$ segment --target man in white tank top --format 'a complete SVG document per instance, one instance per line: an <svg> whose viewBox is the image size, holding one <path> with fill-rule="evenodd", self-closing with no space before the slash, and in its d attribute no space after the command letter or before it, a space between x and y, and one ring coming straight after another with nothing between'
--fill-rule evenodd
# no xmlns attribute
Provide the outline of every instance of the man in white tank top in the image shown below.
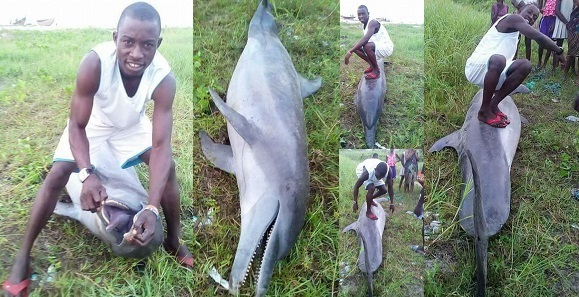
<svg viewBox="0 0 579 297"><path fill-rule="evenodd" d="M354 186L353 195L354 199L353 210L355 213L358 209L358 202L359 187L363 185L368 192L366 196L367 208L366 216L373 220L377 220L378 218L371 210L371 206L377 206L373 199L380 197L388 192L390 199L390 209L393 213L395 209L394 204L394 200L393 183L389 169L387 164L379 159L376 153L373 158L367 159L359 164L356 169L356 175L359 177ZM385 177L388 187L387 189L383 180Z"/></svg>
<svg viewBox="0 0 579 297"><path fill-rule="evenodd" d="M506 115L498 109L498 105L503 99L520 85L531 71L531 62L526 59L513 60L516 51L519 33L524 35L536 41L545 48L554 51L564 65L563 49L557 46L551 39L532 27L539 14L539 8L534 4L526 4L519 14L508 14L499 19L488 31L481 40L473 53L466 62L465 71L466 78L472 83L483 89L483 101L477 116L479 120L494 127L505 128L510 122Z"/></svg>
<svg viewBox="0 0 579 297"><path fill-rule="evenodd" d="M357 9L358 18L363 24L363 29L364 35L347 53L345 57L345 64L349 65L349 59L354 52L371 66L364 71L366 79L377 79L380 75L380 71L378 67L377 61L392 54L393 50L393 44L384 26L374 19L370 20L368 10L366 6L362 5Z"/></svg>
<svg viewBox="0 0 579 297"><path fill-rule="evenodd" d="M171 150L172 106L176 90L176 81L166 61L157 51L162 40L160 36L161 26L159 14L151 5L140 2L129 5L122 13L113 36L114 43L99 45L85 56L79 66L71 104L70 119L55 153L53 165L36 197L21 247L17 255L9 277L2 287L5 292L25 293L28 285L27 272L30 262L30 251L34 241L54 210L60 193L73 171L79 170L79 179L83 183L81 202L83 210L95 212L107 197L106 191L102 185L91 164L91 155L101 147L107 145L114 150L114 158L126 168L142 161L149 165L149 200L144 212L134 224L136 232L130 240L141 245L147 245L154 236L156 222L159 218L158 207L162 205L167 225L167 236L164 243L165 249L177 258L180 264L189 268L193 266L193 258L185 245L181 243L180 208L179 192ZM145 104L150 100L154 101L153 121L152 126L145 114Z"/></svg>

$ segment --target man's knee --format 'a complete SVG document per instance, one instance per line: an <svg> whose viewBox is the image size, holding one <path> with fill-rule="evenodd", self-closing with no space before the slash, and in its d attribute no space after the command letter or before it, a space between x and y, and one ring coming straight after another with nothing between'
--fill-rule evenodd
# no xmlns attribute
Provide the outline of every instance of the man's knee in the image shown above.
<svg viewBox="0 0 579 297"><path fill-rule="evenodd" d="M530 61L526 59L522 59L521 58L519 68L520 66L520 71L524 73L522 74L529 75L532 70L532 66Z"/></svg>
<svg viewBox="0 0 579 297"><path fill-rule="evenodd" d="M370 42L366 43L363 47L364 51L366 52L370 51L374 51L375 47L374 43Z"/></svg>
<svg viewBox="0 0 579 297"><path fill-rule="evenodd" d="M504 69L506 65L506 59L504 56L500 55L492 55L489 60L488 65L488 71L491 72L501 73Z"/></svg>

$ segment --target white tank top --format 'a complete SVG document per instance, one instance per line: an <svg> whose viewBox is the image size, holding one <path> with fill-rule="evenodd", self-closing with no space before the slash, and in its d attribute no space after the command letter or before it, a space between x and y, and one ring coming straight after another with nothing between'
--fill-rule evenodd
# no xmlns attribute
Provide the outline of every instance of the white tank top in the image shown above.
<svg viewBox="0 0 579 297"><path fill-rule="evenodd" d="M369 42L372 42L376 44L392 44L392 42L387 31L382 24L380 24L378 32L374 33L369 40ZM368 26L371 20L369 20L364 29L363 27L363 34L366 35L368 28Z"/></svg>
<svg viewBox="0 0 579 297"><path fill-rule="evenodd" d="M368 182L369 181L374 182L374 183L379 181L379 180L375 175L375 170L378 164L384 161L375 158L371 158L365 160L357 166L357 172L363 173L363 169L364 167L369 174ZM389 168L390 167L386 166L387 169L386 176L388 175Z"/></svg>
<svg viewBox="0 0 579 297"><path fill-rule="evenodd" d="M145 70L136 93L131 97L128 96L123 84L117 60L115 43L111 41L97 45L92 49L99 57L101 65L100 85L98 90L94 97L93 107L90 121L94 124L101 126L108 126L123 129L130 127L139 123L140 119L145 116L146 104L152 99L152 95L159 83L170 73L171 69L168 63L160 53L156 52L155 56L152 62Z"/></svg>
<svg viewBox="0 0 579 297"><path fill-rule="evenodd" d="M495 54L499 54L505 56L507 61L512 60L516 54L519 32L517 31L510 33L501 33L496 29L496 25L504 18L511 14L507 14L496 21L483 37L472 54L467 61L467 64L487 64L489 57Z"/></svg>

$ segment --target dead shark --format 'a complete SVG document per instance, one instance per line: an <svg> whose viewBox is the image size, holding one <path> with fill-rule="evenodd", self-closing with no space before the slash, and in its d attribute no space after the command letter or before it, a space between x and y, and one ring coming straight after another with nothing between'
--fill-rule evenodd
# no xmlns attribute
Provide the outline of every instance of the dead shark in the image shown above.
<svg viewBox="0 0 579 297"><path fill-rule="evenodd" d="M509 217L511 192L510 170L519 140L521 129L521 118L517 108L509 95L498 106L501 111L507 115L511 122L506 128L495 128L481 122L476 118L482 102L482 89L474 96L467 113L463 126L458 130L440 139L430 148L429 152L435 152L447 147L453 147L458 153L462 179L461 194L464 198L459 211L459 220L462 227L469 235L475 237L477 266L477 296L484 296L486 289L486 274L487 245L489 237L499 232ZM480 182L474 184L473 192L473 174L480 177ZM526 88L520 87L516 92L529 92Z"/></svg>
<svg viewBox="0 0 579 297"><path fill-rule="evenodd" d="M354 98L354 102L357 108L357 112L364 128L365 138L366 144L368 148L374 148L378 122L381 115L386 93L386 74L384 71L384 63L382 59L378 59L377 62L381 74L379 78L375 79L366 79L363 74Z"/></svg>
<svg viewBox="0 0 579 297"><path fill-rule="evenodd" d="M369 291L369 296L373 296L373 286L372 282L373 272L377 270L382 261L382 237L385 225L387 214L379 203L389 201L385 198L379 198L374 200L378 206L372 209L373 213L379 218L376 220L371 220L366 215L367 203L364 203L361 207L358 220L349 225L343 229L343 233L353 230L357 233L360 249L358 260L358 266L366 275Z"/></svg>
<svg viewBox="0 0 579 297"><path fill-rule="evenodd" d="M103 206L95 214L81 209L80 198L83 184L78 180L77 173L72 173L66 186L68 193L73 203L58 202L54 213L77 220L109 246L115 255L131 258L143 258L148 256L160 246L164 238L163 224L157 220L154 238L148 245L144 246L129 242L128 238L133 229L133 224L148 199L148 195L139 180L134 167L123 169L115 159L110 157L112 153L109 148L104 147L95 155L91 155L91 162L96 167L96 172L107 192L108 197Z"/></svg>
<svg viewBox="0 0 579 297"><path fill-rule="evenodd" d="M226 104L212 89L210 93L215 104L226 119L230 145L215 144L205 132L200 132L201 145L204 155L217 167L236 176L240 196L241 216L241 233L228 285L230 293L237 294L247 275L254 259L260 264L257 277L256 296L265 295L276 262L286 256L295 243L304 223L309 191L309 171L307 155L307 141L302 100L319 89L321 85L321 78L309 81L297 73L287 52L277 35L277 29L271 10L273 6L266 0L262 0L250 23L247 43L238 61L229 85Z"/></svg>

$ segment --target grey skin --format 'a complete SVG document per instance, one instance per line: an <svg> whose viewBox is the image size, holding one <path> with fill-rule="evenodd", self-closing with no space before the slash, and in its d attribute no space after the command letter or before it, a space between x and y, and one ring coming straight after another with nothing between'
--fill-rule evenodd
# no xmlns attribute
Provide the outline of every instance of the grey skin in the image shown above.
<svg viewBox="0 0 579 297"><path fill-rule="evenodd" d="M366 144L368 148L374 148L378 122L381 115L386 93L386 75L384 71L384 63L381 58L377 63L380 69L381 76L376 79L366 79L363 74L359 84L358 89L355 95L354 102L356 106L358 114L364 128L365 138Z"/></svg>
<svg viewBox="0 0 579 297"><path fill-rule="evenodd" d="M462 128L439 140L433 145L429 152L435 152L447 147L453 147L458 154L462 178L461 195L464 199L459 210L459 220L462 227L468 234L476 238L477 284L477 296L484 296L486 289L487 249L488 237L498 233L508 218L510 207L511 190L510 169L518 144L521 128L521 119L518 110L511 97L507 96L499 105L499 109L507 115L511 122L506 128L494 128L478 120L477 116L482 100L482 90L480 90L473 99L469 108ZM473 192L473 173L480 177L480 182L474 183L475 190ZM519 87L516 92L528 92L528 89Z"/></svg>
<svg viewBox="0 0 579 297"><path fill-rule="evenodd" d="M372 280L373 274L378 268L382 262L382 236L384 231L387 214L384 210L380 203L388 201L387 198L379 198L374 200L378 206L374 207L372 211L379 218L376 220L369 219L366 215L367 204L365 201L360 210L358 220L347 226L343 229L343 233L353 230L357 233L360 249L359 256L357 261L359 269L365 273L367 279L369 291L369 296L373 296L373 287Z"/></svg>
<svg viewBox="0 0 579 297"><path fill-rule="evenodd" d="M82 210L80 200L82 185L79 180L76 173L72 173L66 186L68 193L73 203L58 202L54 213L77 220L110 247L116 255L129 258L145 258L160 247L164 236L162 223L158 219L154 237L146 246L141 246L137 242L132 243L127 240L134 228L133 224L148 199L148 195L139 180L134 168L122 169L116 160L110 157L113 153L104 146L98 154L91 156L91 161L96 168L96 172L107 192L109 198L104 201L104 206L95 213Z"/></svg>
<svg viewBox="0 0 579 297"><path fill-rule="evenodd" d="M200 132L203 154L217 167L236 176L240 198L241 220L241 233L229 281L229 292L237 295L255 258L261 263L257 277L256 296L265 296L276 262L286 256L295 243L302 228L309 197L309 172L307 154L307 141L302 99L318 90L321 85L321 78L310 81L297 74L289 55L277 36L277 28L268 1L263 0L259 6L250 23L247 43L238 61L229 85L226 104L212 89L210 93L215 104L226 119L230 145L215 144L205 132Z"/></svg>

